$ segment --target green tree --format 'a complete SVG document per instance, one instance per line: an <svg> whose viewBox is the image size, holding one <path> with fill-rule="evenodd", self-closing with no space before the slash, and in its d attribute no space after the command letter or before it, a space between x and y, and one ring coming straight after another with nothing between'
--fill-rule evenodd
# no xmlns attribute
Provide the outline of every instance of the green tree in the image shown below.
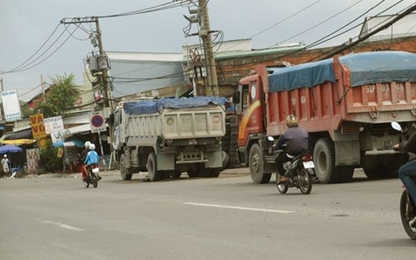
<svg viewBox="0 0 416 260"><path fill-rule="evenodd" d="M74 83L74 75L70 74L69 76L56 76L56 78L51 80L53 83L48 90L45 95L43 99L36 103L35 111L39 112L43 114L45 118L55 116L62 115L66 114L79 98L81 94Z"/></svg>
<svg viewBox="0 0 416 260"><path fill-rule="evenodd" d="M22 117L23 118L29 118L32 114L33 116L34 112L25 101L19 101L21 109Z"/></svg>

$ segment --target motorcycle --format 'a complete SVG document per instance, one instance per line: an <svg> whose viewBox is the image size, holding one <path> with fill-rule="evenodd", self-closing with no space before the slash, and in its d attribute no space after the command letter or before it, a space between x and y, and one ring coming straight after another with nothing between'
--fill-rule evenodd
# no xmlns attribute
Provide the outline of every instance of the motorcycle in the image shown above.
<svg viewBox="0 0 416 260"><path fill-rule="evenodd" d="M90 184L95 188L97 188L98 184L98 182L101 178L99 175L99 164L92 164L87 173L87 176L84 182L85 187L88 188Z"/></svg>
<svg viewBox="0 0 416 260"><path fill-rule="evenodd" d="M416 207L409 194L406 189L404 189L401 195L400 200L400 211L401 221L405 231L410 238L414 240L416 240ZM403 130L400 125L396 122L392 122L391 124L392 128L403 133Z"/></svg>
<svg viewBox="0 0 416 260"><path fill-rule="evenodd" d="M293 158L289 161L284 163L283 166L286 171L283 175L287 178L285 182L279 182L277 177L276 179L277 189L281 194L285 194L289 188L295 187L299 189L302 194L310 194L314 180L315 173L314 170L314 163L312 159L312 155L309 153L304 153ZM285 151L281 150L278 150L274 153L278 154ZM274 141L274 137L269 137L269 141Z"/></svg>

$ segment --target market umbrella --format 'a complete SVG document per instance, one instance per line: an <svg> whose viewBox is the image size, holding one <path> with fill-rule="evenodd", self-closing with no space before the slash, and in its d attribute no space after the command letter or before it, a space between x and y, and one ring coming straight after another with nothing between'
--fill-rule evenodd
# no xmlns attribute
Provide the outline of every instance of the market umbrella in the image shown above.
<svg viewBox="0 0 416 260"><path fill-rule="evenodd" d="M69 140L65 141L65 142L61 140L54 143L53 144L54 147L72 146L80 147L84 147L84 143L83 141L74 139L75 140Z"/></svg>
<svg viewBox="0 0 416 260"><path fill-rule="evenodd" d="M23 151L23 149L17 146L13 145L2 145L4 146L0 146L0 154L14 153L18 153ZM9 159L9 163L11 166L11 159ZM13 177L14 177L14 175L10 176Z"/></svg>
<svg viewBox="0 0 416 260"><path fill-rule="evenodd" d="M4 146L0 146L0 154L15 153L22 152L23 150L23 149L17 146L13 145L2 145Z"/></svg>

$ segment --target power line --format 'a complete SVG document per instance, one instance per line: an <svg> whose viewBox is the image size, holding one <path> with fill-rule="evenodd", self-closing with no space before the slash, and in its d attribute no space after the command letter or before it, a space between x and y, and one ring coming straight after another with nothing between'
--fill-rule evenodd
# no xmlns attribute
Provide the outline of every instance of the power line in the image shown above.
<svg viewBox="0 0 416 260"><path fill-rule="evenodd" d="M54 54L68 41L71 36L78 40L88 40L86 39L80 39L75 37L74 34L77 29L80 29L87 33L87 30L82 27L78 25L75 30L69 33L69 37L66 38L63 43L58 46L54 51L39 62L34 64L37 60L41 59L58 41L68 29L66 26L65 29L52 43L48 48L41 53L38 57L33 60L32 59L42 50L55 34L59 27L61 23L59 23L53 31L45 41L39 48L39 49L32 54L28 59L16 67L10 70L6 71L1 71L0 75L4 74L20 72L25 71L37 66L42 63L48 59ZM95 16L98 18L111 18L142 14L147 13L165 10L180 7L180 3L172 3L168 2L168 3L158 5L151 7L129 12L117 14L102 16Z"/></svg>
<svg viewBox="0 0 416 260"><path fill-rule="evenodd" d="M95 16L98 18L114 18L119 17L130 16L135 15L148 13L153 12L166 10L176 8L181 6L181 3L173 2L168 2L163 4L162 4L151 7L133 11L116 14L99 16Z"/></svg>
<svg viewBox="0 0 416 260"><path fill-rule="evenodd" d="M382 4L386 0L383 0L371 8L343 26L327 35L309 44L305 47L306 49L314 47L328 41L338 37L360 26L362 26L363 22L360 23L342 32L341 33L340 31L358 20ZM383 13L392 8L396 5L403 1L404 0L400 0L395 4L384 10L376 15L377 16ZM340 33L336 34L334 34L338 32L340 32Z"/></svg>
<svg viewBox="0 0 416 260"><path fill-rule="evenodd" d="M12 73L17 71L27 63L36 55L40 52L40 51L52 37L55 33L59 27L61 25L59 24L58 24L53 31L45 41L33 55L32 55L25 61L18 66L12 69L12 70L0 72L0 74Z"/></svg>
<svg viewBox="0 0 416 260"><path fill-rule="evenodd" d="M390 22L386 23L373 31L364 36L358 40L349 44L340 47L329 53L320 59L326 59L331 57L357 45L359 43L367 39L381 31L389 27L393 24L414 11L416 11L416 4L412 4L414 5L412 6L405 11L400 14L399 14L393 19Z"/></svg>
<svg viewBox="0 0 416 260"><path fill-rule="evenodd" d="M285 42L294 38L305 33L305 32L309 32L310 30L314 29L323 24L345 12L353 7L363 1L364 0L360 0L339 12L335 14L313 26L308 28L303 31L292 36L280 42Z"/></svg>
<svg viewBox="0 0 416 260"><path fill-rule="evenodd" d="M253 38L269 30L286 21L290 19L295 17L297 15L310 8L316 4L322 1L323 0L318 0L313 3L309 5L289 16L281 20L274 24L263 30L258 33L257 33L254 35L250 37Z"/></svg>

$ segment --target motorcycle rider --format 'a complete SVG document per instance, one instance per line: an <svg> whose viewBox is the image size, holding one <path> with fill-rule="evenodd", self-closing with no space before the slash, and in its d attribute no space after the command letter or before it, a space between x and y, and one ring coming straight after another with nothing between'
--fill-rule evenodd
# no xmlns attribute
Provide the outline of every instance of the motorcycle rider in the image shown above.
<svg viewBox="0 0 416 260"><path fill-rule="evenodd" d="M279 150L283 149L284 151L279 154L276 159L277 170L280 176L278 183L283 183L286 181L286 177L284 175L285 171L283 165L284 163L305 152L308 151L309 145L309 136L308 132L298 126L298 119L296 115L291 114L286 117L286 123L288 128L278 139L275 149Z"/></svg>
<svg viewBox="0 0 416 260"><path fill-rule="evenodd" d="M86 156L84 163L86 164L86 171L88 172L94 164L98 164L99 162L99 157L96 151L95 150L95 144L90 144L89 147L89 151ZM97 173L99 181L101 179L101 175L100 177Z"/></svg>
<svg viewBox="0 0 416 260"><path fill-rule="evenodd" d="M416 160L414 159L409 161L405 164L400 167L398 171L398 175L410 195L413 205L416 200ZM412 153L416 154L416 132L411 135L409 139L398 144L394 145L394 150L401 151L407 153ZM414 207L413 211L416 212L416 208Z"/></svg>
<svg viewBox="0 0 416 260"><path fill-rule="evenodd" d="M81 172L82 180L85 181L87 176L86 165L84 163L85 159L87 155L90 150L89 151L89 146L91 145L90 141L86 141L84 144L84 149L81 154L80 157L81 168Z"/></svg>

